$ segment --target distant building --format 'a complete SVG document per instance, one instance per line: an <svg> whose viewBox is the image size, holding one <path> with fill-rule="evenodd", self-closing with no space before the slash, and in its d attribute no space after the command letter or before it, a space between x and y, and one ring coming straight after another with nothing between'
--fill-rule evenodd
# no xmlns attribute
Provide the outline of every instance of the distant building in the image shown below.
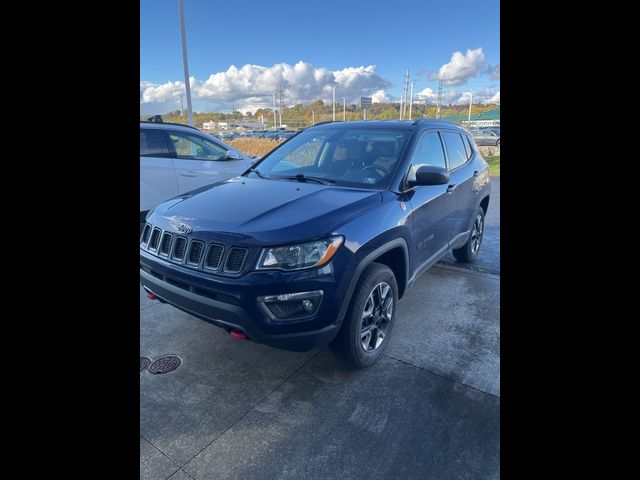
<svg viewBox="0 0 640 480"><path fill-rule="evenodd" d="M223 129L228 129L229 127L229 126L227 122L220 122L217 124L218 128Z"/></svg>
<svg viewBox="0 0 640 480"><path fill-rule="evenodd" d="M204 130L212 130L216 129L217 125L212 119L211 121L202 123L202 126Z"/></svg>

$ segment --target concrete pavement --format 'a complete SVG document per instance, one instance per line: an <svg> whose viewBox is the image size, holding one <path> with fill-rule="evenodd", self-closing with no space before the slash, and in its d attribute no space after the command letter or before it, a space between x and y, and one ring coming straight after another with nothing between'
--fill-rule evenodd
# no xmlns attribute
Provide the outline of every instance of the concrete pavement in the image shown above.
<svg viewBox="0 0 640 480"><path fill-rule="evenodd" d="M498 276L436 265L422 277L399 304L394 334L382 360L372 368L354 371L346 369L326 348L304 353L285 352L249 342L237 341L224 331L166 305L149 303L141 293L141 355L154 358L163 354L178 354L184 362L180 368L163 376L141 372L141 478L231 478L236 479L267 478L386 478L390 475L407 478L498 478L499 452L499 282Z"/></svg>

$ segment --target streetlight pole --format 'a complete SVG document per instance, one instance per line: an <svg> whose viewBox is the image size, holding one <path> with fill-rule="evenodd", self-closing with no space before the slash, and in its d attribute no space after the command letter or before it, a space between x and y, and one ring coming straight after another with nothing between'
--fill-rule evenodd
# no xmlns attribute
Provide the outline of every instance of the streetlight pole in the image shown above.
<svg viewBox="0 0 640 480"><path fill-rule="evenodd" d="M409 106L409 120L412 120L412 111L413 95L414 83L412 80L411 84L411 88Z"/></svg>
<svg viewBox="0 0 640 480"><path fill-rule="evenodd" d="M187 99L188 117L188 124L193 127L193 121L191 97L187 55L186 40L185 24L184 15L184 0L179 0L180 25L181 29L182 50L183 56L183 63L185 79L186 95Z"/></svg>
<svg viewBox="0 0 640 480"><path fill-rule="evenodd" d="M275 131L277 127L276 112L276 108L275 91L273 94L273 109L274 125L274 129Z"/></svg>
<svg viewBox="0 0 640 480"><path fill-rule="evenodd" d="M333 120L335 123L335 85L332 89L333 93Z"/></svg>

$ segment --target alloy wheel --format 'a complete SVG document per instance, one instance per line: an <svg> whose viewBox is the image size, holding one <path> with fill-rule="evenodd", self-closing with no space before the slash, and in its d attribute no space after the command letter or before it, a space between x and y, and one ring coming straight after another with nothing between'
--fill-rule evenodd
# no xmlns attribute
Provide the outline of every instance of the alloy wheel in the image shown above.
<svg viewBox="0 0 640 480"><path fill-rule="evenodd" d="M360 336L362 348L367 352L372 352L381 346L386 336L393 314L393 294L390 285L385 282L381 282L374 287L367 299L362 315L362 320Z"/></svg>

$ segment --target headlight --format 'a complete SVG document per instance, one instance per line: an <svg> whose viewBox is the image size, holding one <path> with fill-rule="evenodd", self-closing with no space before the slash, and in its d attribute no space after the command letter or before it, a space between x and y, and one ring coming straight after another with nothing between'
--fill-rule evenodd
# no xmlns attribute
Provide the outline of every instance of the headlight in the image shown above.
<svg viewBox="0 0 640 480"><path fill-rule="evenodd" d="M329 262L343 242L345 237L339 236L335 236L327 239L301 244L281 247L267 248L263 249L256 267L258 269L271 269L294 270L312 267L319 267Z"/></svg>

